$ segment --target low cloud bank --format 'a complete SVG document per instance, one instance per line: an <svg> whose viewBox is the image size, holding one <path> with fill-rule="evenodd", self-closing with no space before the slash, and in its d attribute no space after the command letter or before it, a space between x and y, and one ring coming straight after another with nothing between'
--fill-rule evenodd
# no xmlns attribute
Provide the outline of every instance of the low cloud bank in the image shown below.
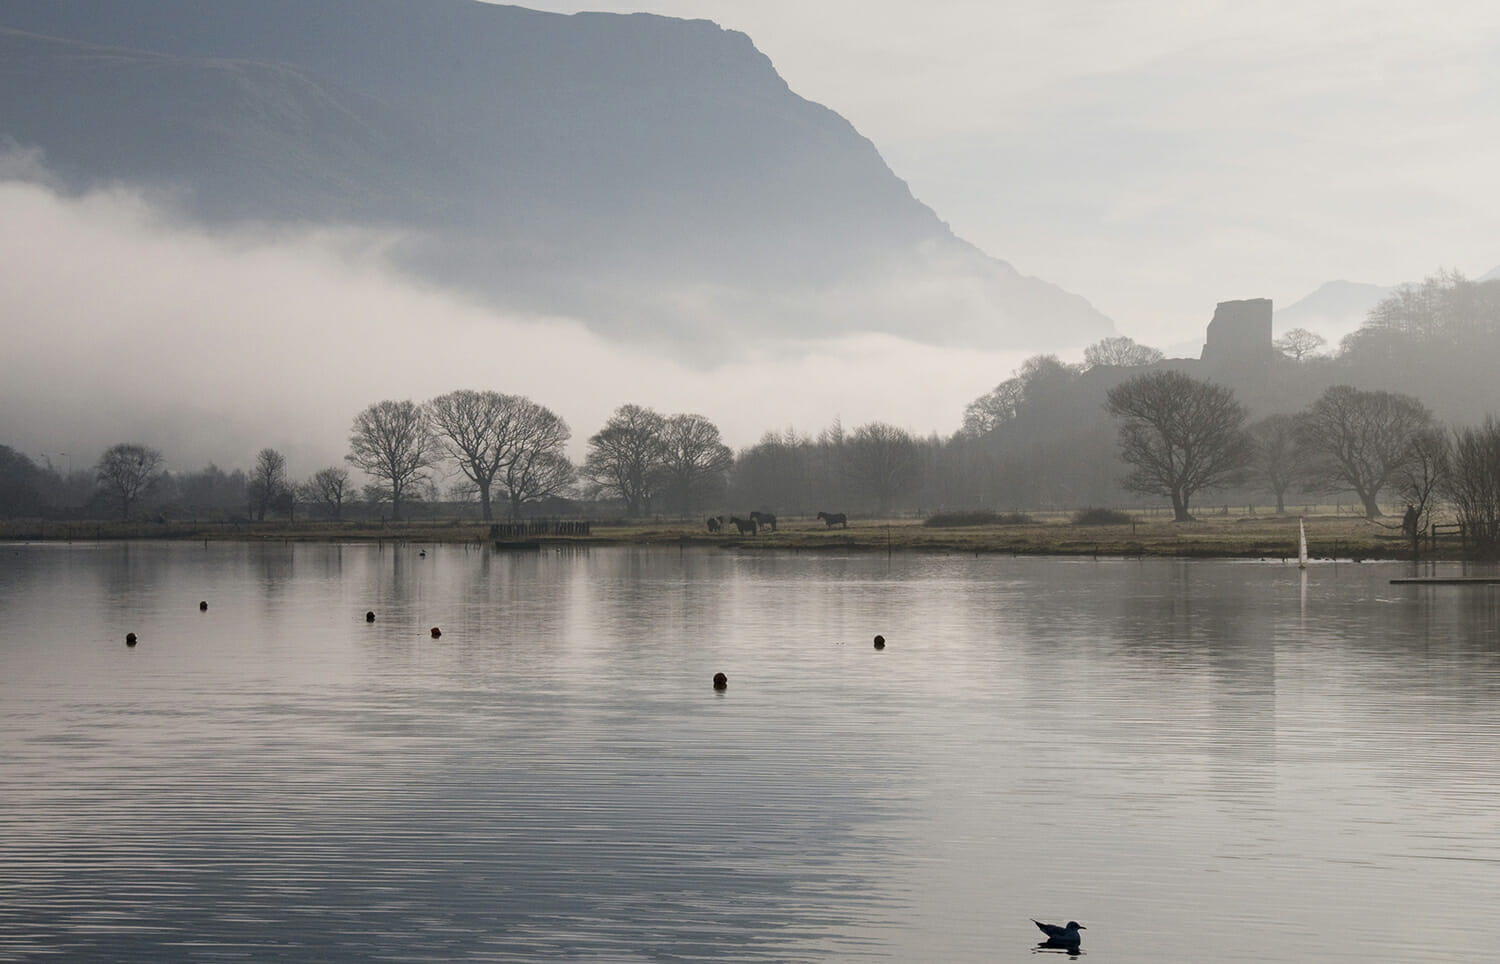
<svg viewBox="0 0 1500 964"><path fill-rule="evenodd" d="M752 444L767 430L815 434L838 419L848 428L879 419L921 434L955 431L967 403L1010 374L1027 352L985 352L926 346L884 335L765 342L739 354L687 360L603 340L576 318L505 315L401 275L384 256L398 238L338 229L215 232L182 223L164 206L125 189L64 196L32 170L17 178L14 163L0 189L0 300L6 377L0 387L0 441L29 455L86 466L110 443L135 440L161 448L173 469L250 467L257 449L270 445L287 453L294 476L342 461L352 416L368 403L388 398L421 400L462 387L525 394L563 416L573 429L575 458L618 405L632 402L667 412L696 412L712 418L735 449Z"/></svg>

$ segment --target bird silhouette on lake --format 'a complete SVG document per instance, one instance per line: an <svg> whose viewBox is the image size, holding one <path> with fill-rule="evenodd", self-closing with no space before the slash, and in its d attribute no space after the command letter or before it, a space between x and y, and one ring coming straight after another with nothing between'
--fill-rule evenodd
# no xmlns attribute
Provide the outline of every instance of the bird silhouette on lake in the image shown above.
<svg viewBox="0 0 1500 964"><path fill-rule="evenodd" d="M1033 918L1033 923L1046 935L1047 940L1039 944L1039 947L1061 949L1075 950L1081 945L1081 936L1079 931L1087 928L1075 921L1070 921L1064 926L1038 921Z"/></svg>

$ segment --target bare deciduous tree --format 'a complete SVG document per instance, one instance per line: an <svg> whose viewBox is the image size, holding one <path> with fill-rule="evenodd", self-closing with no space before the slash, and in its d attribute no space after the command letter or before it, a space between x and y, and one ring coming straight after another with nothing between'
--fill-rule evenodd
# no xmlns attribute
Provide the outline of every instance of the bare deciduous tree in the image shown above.
<svg viewBox="0 0 1500 964"><path fill-rule="evenodd" d="M1081 365L1064 363L1056 355L1046 354L1029 357L1014 371L1012 376L966 406L961 432L968 437L979 437L1014 419L1024 410L1044 403L1067 391L1084 369Z"/></svg>
<svg viewBox="0 0 1500 964"><path fill-rule="evenodd" d="M268 508L277 503L282 493L288 489L285 457L275 449L267 447L261 450L257 455L256 463L250 475L248 490L250 500L258 521L264 521Z"/></svg>
<svg viewBox="0 0 1500 964"><path fill-rule="evenodd" d="M1288 414L1273 414L1250 426L1249 430L1255 445L1251 466L1252 473L1264 482L1275 496L1277 514L1285 513L1285 493L1302 474L1302 457L1297 445L1296 419Z"/></svg>
<svg viewBox="0 0 1500 964"><path fill-rule="evenodd" d="M1464 527L1466 538L1477 554L1491 559L1500 554L1500 424L1492 417L1488 417L1482 426L1465 428L1455 431L1452 443L1450 468L1441 489L1453 504L1458 520Z"/></svg>
<svg viewBox="0 0 1500 964"><path fill-rule="evenodd" d="M1364 324L1341 341L1341 348L1344 355L1362 355L1374 344L1394 335L1409 343L1470 340L1477 333L1492 329L1500 311L1500 286L1493 281L1473 281L1456 271L1440 271L1419 284L1403 284L1371 309Z"/></svg>
<svg viewBox="0 0 1500 964"><path fill-rule="evenodd" d="M434 398L426 404L438 441L463 474L477 488L483 520L492 520L492 487L497 476L513 455L515 418L521 398L492 391L459 390Z"/></svg>
<svg viewBox="0 0 1500 964"><path fill-rule="evenodd" d="M1164 356L1163 352L1155 348L1139 344L1127 336L1111 336L1100 340L1084 349L1084 366L1089 369L1104 366L1129 367L1140 367L1150 365L1162 360Z"/></svg>
<svg viewBox="0 0 1500 964"><path fill-rule="evenodd" d="M1326 338L1305 328L1294 328L1286 332L1273 342L1273 347L1284 355L1300 362L1326 344Z"/></svg>
<svg viewBox="0 0 1500 964"><path fill-rule="evenodd" d="M1418 433L1432 426L1432 414L1414 397L1383 391L1363 391L1347 385L1329 387L1298 419L1299 444L1307 451L1310 484L1327 492L1353 491L1361 501L1368 519L1382 516L1378 500L1383 489L1400 478L1414 457L1412 444Z"/></svg>
<svg viewBox="0 0 1500 964"><path fill-rule="evenodd" d="M1431 522L1432 512L1437 494L1446 483L1451 464L1452 445L1447 432L1436 426L1430 426L1417 432L1411 443L1411 458L1405 467L1399 480L1400 492L1407 506L1403 524L1404 534L1412 541L1414 553L1419 551L1421 534Z"/></svg>
<svg viewBox="0 0 1500 964"><path fill-rule="evenodd" d="M370 405L356 416L351 429L350 441L351 451L345 458L374 478L385 483L391 496L392 516L399 520L403 499L411 488L426 480L426 470L434 464L437 451L426 410L409 400L399 401L387 400Z"/></svg>
<svg viewBox="0 0 1500 964"><path fill-rule="evenodd" d="M846 466L854 482L874 497L876 512L881 515L887 515L895 498L906 491L916 479L918 464L916 441L909 432L886 423L874 422L860 427L849 437Z"/></svg>
<svg viewBox="0 0 1500 964"><path fill-rule="evenodd" d="M304 486L304 496L308 501L322 506L334 520L341 520L343 504L349 493L349 472L341 467L331 466L320 470L313 475Z"/></svg>
<svg viewBox="0 0 1500 964"><path fill-rule="evenodd" d="M563 451L572 433L567 423L549 409L526 398L519 398L513 412L511 455L503 469L503 478L513 517L519 517L524 502L546 498L561 493L576 479L576 469Z"/></svg>
<svg viewBox="0 0 1500 964"><path fill-rule="evenodd" d="M367 483L361 487L360 494L362 501L370 508L378 508L388 503L391 495L391 491L389 486L377 481Z"/></svg>
<svg viewBox="0 0 1500 964"><path fill-rule="evenodd" d="M1244 427L1246 412L1229 389L1173 370L1138 375L1110 390L1105 409L1122 421L1119 430L1121 458L1132 468L1123 483L1132 491L1169 496L1176 521L1190 521L1190 499L1198 492L1240 480L1251 458L1252 443Z"/></svg>
<svg viewBox="0 0 1500 964"><path fill-rule="evenodd" d="M733 452L723 443L718 427L704 416L693 414L677 414L666 419L663 429L662 463L665 487L682 516L690 515L704 497L721 493L725 487L727 474L733 463Z"/></svg>
<svg viewBox="0 0 1500 964"><path fill-rule="evenodd" d="M43 472L26 456L5 445L0 445L0 518L12 518L36 514L43 502L40 490ZM48 471L52 471L49 462Z"/></svg>
<svg viewBox="0 0 1500 964"><path fill-rule="evenodd" d="M1018 409L1023 410L1029 407L1044 405L1068 392L1076 383L1083 370L1082 364L1064 363L1055 354L1042 354L1027 358L1016 371L1016 377L1021 381L1022 387Z"/></svg>
<svg viewBox="0 0 1500 964"><path fill-rule="evenodd" d="M1016 417L1022 399L1024 384L1021 378L1013 377L1002 382L989 392L972 401L965 409L962 431L966 436L975 437L987 434L1000 425Z"/></svg>
<svg viewBox="0 0 1500 964"><path fill-rule="evenodd" d="M130 512L140 498L152 490L161 478L162 452L148 446L132 443L121 443L112 446L104 452L95 466L96 480L102 495L119 508L122 518L129 518Z"/></svg>
<svg viewBox="0 0 1500 964"><path fill-rule="evenodd" d="M809 437L789 428L782 432L766 432L757 444L738 453L732 473L733 492L731 498L757 504L802 508L830 497L821 482L822 474L816 470L818 448Z"/></svg>
<svg viewBox="0 0 1500 964"><path fill-rule="evenodd" d="M603 490L617 495L625 502L628 515L641 518L648 510L660 482L665 418L649 408L628 404L619 407L603 428L590 439L583 473Z"/></svg>

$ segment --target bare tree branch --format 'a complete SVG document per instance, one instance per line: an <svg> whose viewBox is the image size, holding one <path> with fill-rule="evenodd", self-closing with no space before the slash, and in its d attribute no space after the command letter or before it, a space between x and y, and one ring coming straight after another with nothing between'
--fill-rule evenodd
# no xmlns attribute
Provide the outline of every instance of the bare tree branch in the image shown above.
<svg viewBox="0 0 1500 964"><path fill-rule="evenodd" d="M1132 467L1123 484L1135 491L1169 496L1176 521L1190 521L1190 499L1197 492L1240 480L1252 454L1252 442L1243 427L1247 414L1229 389L1172 370L1138 375L1110 390L1105 408L1112 415L1122 420L1119 430L1121 458Z"/></svg>

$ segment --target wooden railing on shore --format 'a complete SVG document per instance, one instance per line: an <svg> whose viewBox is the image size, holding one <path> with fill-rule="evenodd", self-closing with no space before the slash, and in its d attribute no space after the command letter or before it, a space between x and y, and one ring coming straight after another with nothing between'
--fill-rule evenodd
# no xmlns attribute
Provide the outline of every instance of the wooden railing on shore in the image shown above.
<svg viewBox="0 0 1500 964"><path fill-rule="evenodd" d="M489 528L490 538L498 540L531 539L544 537L585 536L591 535L591 523L587 520L547 519L531 519L510 521L491 524Z"/></svg>
<svg viewBox="0 0 1500 964"><path fill-rule="evenodd" d="M1465 527L1462 523L1452 523L1444 524L1434 523L1429 526L1428 539L1429 547L1435 549L1441 539L1451 540L1456 536L1460 542L1461 548L1466 553L1468 548L1468 542Z"/></svg>

